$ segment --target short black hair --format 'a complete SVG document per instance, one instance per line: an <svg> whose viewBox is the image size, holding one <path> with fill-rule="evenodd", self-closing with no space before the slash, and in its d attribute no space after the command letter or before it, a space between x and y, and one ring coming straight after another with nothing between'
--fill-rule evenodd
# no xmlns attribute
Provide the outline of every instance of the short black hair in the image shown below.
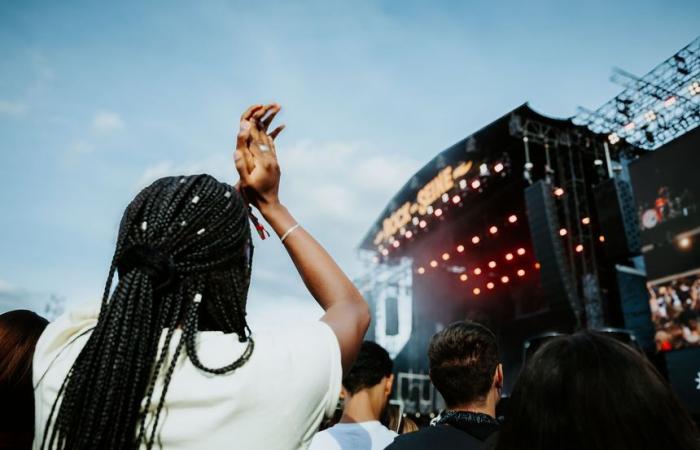
<svg viewBox="0 0 700 450"><path fill-rule="evenodd" d="M475 322L467 321L461 321L452 324L433 336L429 345L428 354L431 380L445 400L448 407L452 407L482 400L491 388L495 371L499 364L498 353L498 347L494 333L484 326Z"/></svg>
<svg viewBox="0 0 700 450"><path fill-rule="evenodd" d="M363 389L370 388L378 384L383 378L391 375L393 370L393 363L390 356L384 348L374 342L364 341L362 344L357 358L351 369L343 379L342 383L345 388L350 394L354 394Z"/></svg>

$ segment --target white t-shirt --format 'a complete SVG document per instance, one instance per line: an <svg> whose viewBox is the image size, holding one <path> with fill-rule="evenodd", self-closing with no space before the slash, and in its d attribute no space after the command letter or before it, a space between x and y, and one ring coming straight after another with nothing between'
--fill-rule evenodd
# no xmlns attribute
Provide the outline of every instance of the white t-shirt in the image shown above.
<svg viewBox="0 0 700 450"><path fill-rule="evenodd" d="M369 422L349 423L339 423L334 426L320 432L314 436L308 450L382 450L392 443L397 434L387 428L378 421L367 421Z"/></svg>
<svg viewBox="0 0 700 450"><path fill-rule="evenodd" d="M333 414L339 395L342 377L341 357L338 341L332 329L324 322L312 322L271 332L254 332L255 348L246 364L232 373L221 375L210 374L195 368L183 352L171 380L160 417L158 437L164 449L197 449L294 450L306 448L324 416ZM79 335L95 326L99 310L93 306L69 312L48 325L37 344L33 362L35 394L35 418L36 430L34 448L39 448L48 416L62 382L90 334ZM204 366L216 368L229 364L242 354L246 344L239 342L236 335L217 332L199 332L198 337L198 355ZM170 344L171 356L181 336L181 330L176 330ZM162 375L155 387L155 394L162 391ZM153 403L157 402L159 396L154 395Z"/></svg>

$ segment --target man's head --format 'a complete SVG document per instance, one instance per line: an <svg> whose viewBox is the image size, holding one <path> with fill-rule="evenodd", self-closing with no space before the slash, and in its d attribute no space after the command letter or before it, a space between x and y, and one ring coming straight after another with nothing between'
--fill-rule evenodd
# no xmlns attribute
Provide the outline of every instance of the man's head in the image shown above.
<svg viewBox="0 0 700 450"><path fill-rule="evenodd" d="M503 380L502 369L498 359L498 349L495 335L489 329L475 322L465 321L453 323L435 335L430 342L428 353L431 379L436 388L442 395L449 409L484 403L488 395L494 393L497 401Z"/></svg>
<svg viewBox="0 0 700 450"><path fill-rule="evenodd" d="M393 362L385 349L373 342L365 341L362 345L355 363L343 379L343 394L347 401L361 393L368 397L373 404L373 408L379 414L385 407L392 388L393 380Z"/></svg>

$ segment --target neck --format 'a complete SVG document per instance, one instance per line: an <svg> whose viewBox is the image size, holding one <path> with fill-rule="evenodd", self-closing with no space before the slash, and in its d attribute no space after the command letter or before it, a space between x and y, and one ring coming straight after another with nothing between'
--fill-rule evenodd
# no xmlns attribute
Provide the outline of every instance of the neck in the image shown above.
<svg viewBox="0 0 700 450"><path fill-rule="evenodd" d="M374 405L369 390L364 389L354 394L346 397L342 416L339 422L342 423L353 423L379 420L381 410Z"/></svg>
<svg viewBox="0 0 700 450"><path fill-rule="evenodd" d="M493 418L496 418L496 410L497 398L493 392L489 392L484 400L482 400L449 407L448 409L454 411L458 411L478 413L486 414Z"/></svg>

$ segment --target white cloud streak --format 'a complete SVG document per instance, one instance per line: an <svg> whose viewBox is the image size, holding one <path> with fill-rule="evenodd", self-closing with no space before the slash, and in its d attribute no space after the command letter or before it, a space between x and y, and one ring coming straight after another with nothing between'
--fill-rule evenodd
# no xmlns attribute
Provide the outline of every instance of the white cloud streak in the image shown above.
<svg viewBox="0 0 700 450"><path fill-rule="evenodd" d="M118 113L106 111L99 111L94 117L92 121L92 130L98 133L108 133L121 130L125 128L124 122Z"/></svg>

